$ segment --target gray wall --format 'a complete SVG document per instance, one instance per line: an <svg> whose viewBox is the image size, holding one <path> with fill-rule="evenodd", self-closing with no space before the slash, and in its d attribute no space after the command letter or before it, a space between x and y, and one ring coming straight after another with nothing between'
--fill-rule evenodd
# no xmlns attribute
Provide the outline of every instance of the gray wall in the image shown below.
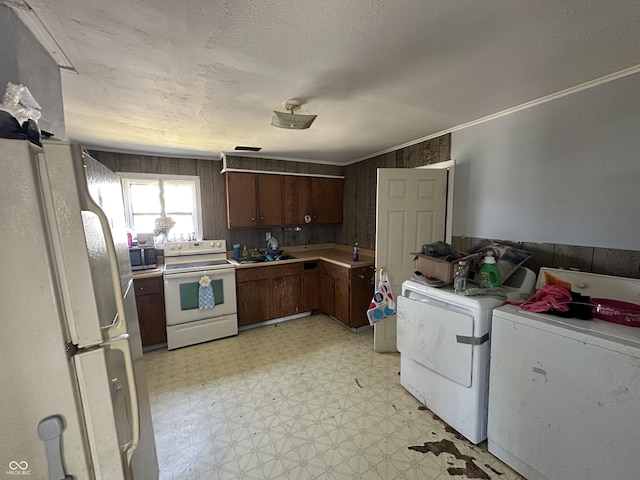
<svg viewBox="0 0 640 480"><path fill-rule="evenodd" d="M0 45L4 46L0 50L0 99L8 82L25 85L40 105L42 115L38 123L40 129L53 133L57 138L65 139L65 131L60 69L54 60L16 16L10 8L0 4Z"/></svg>
<svg viewBox="0 0 640 480"><path fill-rule="evenodd" d="M640 73L576 93L503 117L452 133L452 158L456 161L453 226L453 235L460 237L490 238L615 249L640 250L640 89Z"/></svg>

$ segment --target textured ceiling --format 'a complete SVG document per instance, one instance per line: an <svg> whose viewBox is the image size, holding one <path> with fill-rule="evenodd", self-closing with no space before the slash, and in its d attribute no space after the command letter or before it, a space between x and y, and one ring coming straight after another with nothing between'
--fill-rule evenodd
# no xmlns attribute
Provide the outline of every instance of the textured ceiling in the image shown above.
<svg viewBox="0 0 640 480"><path fill-rule="evenodd" d="M77 73L63 71L62 82L67 137L94 148L215 158L239 145L262 146L259 156L345 164L440 133L495 113L640 64L640 2L624 0L512 0L396 0L266 0L262 1L238 0L27 0L72 63ZM299 112L319 115L309 130L285 130L270 126L272 110L283 110L282 103L293 97L304 102Z"/></svg>

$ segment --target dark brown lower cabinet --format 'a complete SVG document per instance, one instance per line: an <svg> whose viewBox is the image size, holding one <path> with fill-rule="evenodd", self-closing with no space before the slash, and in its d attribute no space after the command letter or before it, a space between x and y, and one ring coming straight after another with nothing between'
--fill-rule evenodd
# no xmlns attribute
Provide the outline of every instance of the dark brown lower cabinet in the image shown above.
<svg viewBox="0 0 640 480"><path fill-rule="evenodd" d="M265 321L269 310L270 298L270 279L266 278L262 278L253 279L249 272L258 269L236 270L237 309L238 321L239 326L244 326Z"/></svg>
<svg viewBox="0 0 640 480"><path fill-rule="evenodd" d="M313 261L283 265L273 265L236 269L236 280L238 315L239 327L319 309L351 328L356 328L368 325L366 312L374 291L374 266L350 268L324 261Z"/></svg>
<svg viewBox="0 0 640 480"><path fill-rule="evenodd" d="M374 270L373 266L349 268L325 261L321 262L321 291L320 308L326 313L351 328L356 328L368 325L366 312L374 292Z"/></svg>
<svg viewBox="0 0 640 480"><path fill-rule="evenodd" d="M239 326L245 326L273 319L302 313L302 263L294 263L286 265L273 265L236 270L236 283Z"/></svg>
<svg viewBox="0 0 640 480"><path fill-rule="evenodd" d="M303 302L302 310L303 312L316 310L320 308L320 300L321 296L320 287L320 281L321 279L319 261L312 261L303 263L303 275L302 279L303 285Z"/></svg>
<svg viewBox="0 0 640 480"><path fill-rule="evenodd" d="M166 322L162 276L134 279L134 288L139 321L142 346L147 347L167 343Z"/></svg>

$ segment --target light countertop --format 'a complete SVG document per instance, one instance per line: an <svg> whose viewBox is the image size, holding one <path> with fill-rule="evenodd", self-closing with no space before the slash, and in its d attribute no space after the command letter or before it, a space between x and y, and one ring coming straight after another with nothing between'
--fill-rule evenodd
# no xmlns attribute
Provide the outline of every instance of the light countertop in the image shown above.
<svg viewBox="0 0 640 480"><path fill-rule="evenodd" d="M328 244L300 245L300 246L281 247L283 251L295 257L294 259L262 262L256 263L240 264L232 259L233 252L228 252L228 257L235 265L237 269L244 268L258 268L281 264L303 262L317 260L321 260L336 264L348 268L354 268L366 266L372 266L375 262L374 251L360 248L359 253L359 261L353 261L353 247L339 244L330 243Z"/></svg>
<svg viewBox="0 0 640 480"><path fill-rule="evenodd" d="M236 269L251 268L261 268L276 265L321 260L348 268L355 268L367 266L373 266L375 262L374 251L360 248L359 253L359 261L353 261L353 247L339 244L330 243L326 244L319 244L283 247L283 251L297 258L285 260L269 261L255 263L241 264L233 259L233 252L228 252L227 257L234 265ZM132 271L134 280L138 279L162 276L164 269L163 257L159 257L156 269Z"/></svg>
<svg viewBox="0 0 640 480"><path fill-rule="evenodd" d="M157 264L156 268L152 269L142 270L137 270L132 272L133 279L149 278L153 277L162 276L164 269L164 264L163 257L157 257Z"/></svg>

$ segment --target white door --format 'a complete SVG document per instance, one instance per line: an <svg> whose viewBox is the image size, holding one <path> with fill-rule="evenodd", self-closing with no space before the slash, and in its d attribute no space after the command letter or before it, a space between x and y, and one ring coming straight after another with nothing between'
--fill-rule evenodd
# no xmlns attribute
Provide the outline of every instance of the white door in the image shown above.
<svg viewBox="0 0 640 480"><path fill-rule="evenodd" d="M394 298L400 294L402 281L410 278L414 270L414 263L412 253L420 251L422 245L445 239L445 229L447 198L447 169L384 169L377 170L376 240L375 249L376 283L382 269L387 272ZM374 350L378 352L397 352L396 314L385 319L374 324Z"/></svg>

